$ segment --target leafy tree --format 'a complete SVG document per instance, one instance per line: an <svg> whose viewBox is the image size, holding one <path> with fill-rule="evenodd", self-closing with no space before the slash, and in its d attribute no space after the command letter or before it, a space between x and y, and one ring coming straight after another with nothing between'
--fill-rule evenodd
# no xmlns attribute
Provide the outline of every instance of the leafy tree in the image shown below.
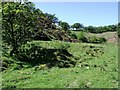
<svg viewBox="0 0 120 90"><path fill-rule="evenodd" d="M59 22L57 17L55 17L55 14L51 15L53 14L45 13L46 17L50 20L51 20L52 23L58 23Z"/></svg>
<svg viewBox="0 0 120 90"><path fill-rule="evenodd" d="M115 25L111 25L112 31L117 31L117 26Z"/></svg>
<svg viewBox="0 0 120 90"><path fill-rule="evenodd" d="M87 31L92 33L95 32L95 28L93 26L89 26L85 29L87 29Z"/></svg>
<svg viewBox="0 0 120 90"><path fill-rule="evenodd" d="M103 27L101 26L97 27L96 26L94 33L100 33L104 32L103 29Z"/></svg>
<svg viewBox="0 0 120 90"><path fill-rule="evenodd" d="M38 19L39 23L39 27L40 25L42 29L56 29L56 25L54 25L59 23L59 21L57 17L55 17L55 14L51 15L53 14L45 13L46 14L41 13L43 14L39 15Z"/></svg>
<svg viewBox="0 0 120 90"><path fill-rule="evenodd" d="M110 25L106 26L102 26L94 27L92 26L84 27L84 31L90 32L93 33L101 33L110 31L114 32L112 31L117 31L117 25Z"/></svg>
<svg viewBox="0 0 120 90"><path fill-rule="evenodd" d="M80 30L78 29L83 28L83 25L79 23L75 23L70 27L74 29L75 28L76 30Z"/></svg>
<svg viewBox="0 0 120 90"><path fill-rule="evenodd" d="M48 27L45 28L49 28L54 29L56 28L56 25L54 25L59 23L59 22L58 18L54 16L56 15L55 14L51 15L53 14L45 13L46 20L45 25L46 23Z"/></svg>
<svg viewBox="0 0 120 90"><path fill-rule="evenodd" d="M29 40L30 40L34 30L35 25L36 25L34 21L37 19L34 16L34 10L35 12L34 4L30 2L23 3L23 4L11 2L7 2L9 3L2 3L2 9L3 7L2 13L3 17L2 18L2 27L3 33L2 38L3 36L3 41L7 43L7 44L11 46L12 49L10 53L11 57L13 54L17 54L18 52L19 47L24 43L25 43Z"/></svg>
<svg viewBox="0 0 120 90"><path fill-rule="evenodd" d="M69 24L66 22L62 22L61 20L60 25L62 28L63 29L66 31L70 28Z"/></svg>

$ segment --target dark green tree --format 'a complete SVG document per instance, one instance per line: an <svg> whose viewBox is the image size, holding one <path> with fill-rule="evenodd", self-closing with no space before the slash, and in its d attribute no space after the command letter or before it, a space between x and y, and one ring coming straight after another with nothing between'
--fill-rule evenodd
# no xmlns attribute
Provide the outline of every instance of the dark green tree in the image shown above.
<svg viewBox="0 0 120 90"><path fill-rule="evenodd" d="M54 25L59 23L59 22L58 18L54 15L56 14L53 14L45 13L46 23L45 21L46 26L45 24L46 28L45 26L46 30L47 28L56 29L56 25Z"/></svg>
<svg viewBox="0 0 120 90"><path fill-rule="evenodd" d="M85 28L86 30L87 31L93 33L95 32L95 28L93 26L89 26Z"/></svg>
<svg viewBox="0 0 120 90"><path fill-rule="evenodd" d="M7 3L2 3L2 28L3 32L2 37L3 37L3 41L9 45L12 49L10 53L11 57L13 54L17 54L18 52L19 47L23 44L27 42L27 41L31 39L32 35L33 35L34 29L36 25L34 21L37 20L34 15L35 8L33 3L29 2L26 2L22 4L20 3L9 2Z"/></svg>
<svg viewBox="0 0 120 90"><path fill-rule="evenodd" d="M83 25L79 23L75 23L70 27L74 29L75 28L77 30L81 30L79 29L83 28Z"/></svg>
<svg viewBox="0 0 120 90"><path fill-rule="evenodd" d="M66 31L69 30L70 26L67 22L62 22L61 20L60 25L62 28L62 29Z"/></svg>

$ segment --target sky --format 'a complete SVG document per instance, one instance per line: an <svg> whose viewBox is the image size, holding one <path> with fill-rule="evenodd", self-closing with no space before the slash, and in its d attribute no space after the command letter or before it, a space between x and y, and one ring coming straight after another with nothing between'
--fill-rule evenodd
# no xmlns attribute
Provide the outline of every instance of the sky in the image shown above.
<svg viewBox="0 0 120 90"><path fill-rule="evenodd" d="M116 24L118 23L118 3L116 2L34 2L36 8L38 8L44 12L45 13L55 14L58 19L69 23L71 25L75 23L80 23L84 25L85 26L90 26L88 25L96 26L100 26Z"/></svg>
<svg viewBox="0 0 120 90"><path fill-rule="evenodd" d="M118 12L118 21L120 24L120 1L118 4L118 9L119 7Z"/></svg>

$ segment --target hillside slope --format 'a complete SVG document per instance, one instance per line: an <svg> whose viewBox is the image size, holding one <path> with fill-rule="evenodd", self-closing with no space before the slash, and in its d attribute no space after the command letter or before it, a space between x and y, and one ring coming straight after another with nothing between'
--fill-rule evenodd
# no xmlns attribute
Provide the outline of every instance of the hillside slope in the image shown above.
<svg viewBox="0 0 120 90"><path fill-rule="evenodd" d="M2 72L2 78L3 76L2 83L2 87L5 88L117 88L118 86L118 52L117 50L118 48L116 44L109 43L105 44L96 44L78 43L67 43L71 46L68 49L68 50L78 61L76 67L68 68L61 68L55 67L48 69L44 68L40 70L35 70L35 67L28 68L24 68L19 70L8 69L8 70ZM52 43L57 46L58 45L59 47L59 43L66 44L67 42L50 41L48 42L43 41L41 44L41 46L43 42L44 47L49 47L47 46L49 45L44 43L48 43L52 45Z"/></svg>
<svg viewBox="0 0 120 90"><path fill-rule="evenodd" d="M105 33L96 34L90 33L86 33L87 37L88 36L94 35L99 37L103 37L109 42L117 42L118 38L117 32L103 32Z"/></svg>

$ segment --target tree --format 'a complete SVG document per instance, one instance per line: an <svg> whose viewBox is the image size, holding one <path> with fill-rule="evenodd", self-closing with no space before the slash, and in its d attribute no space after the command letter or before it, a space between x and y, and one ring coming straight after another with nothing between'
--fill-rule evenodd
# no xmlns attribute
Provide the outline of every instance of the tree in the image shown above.
<svg viewBox="0 0 120 90"><path fill-rule="evenodd" d="M111 25L112 31L117 31L117 26L115 25Z"/></svg>
<svg viewBox="0 0 120 90"><path fill-rule="evenodd" d="M33 3L29 2L23 3L24 4L19 3L9 2L7 3L2 3L2 9L3 7L2 14L2 25L3 35L2 33L3 40L4 42L11 46L12 49L10 53L11 56L18 53L18 50L21 45L25 43L29 40L30 40L32 35L34 31L35 25L36 25L34 21L37 19L32 15L34 15L34 11L35 9Z"/></svg>
<svg viewBox="0 0 120 90"><path fill-rule="evenodd" d="M105 29L101 26L97 27L96 26L94 33L100 33L104 32L103 29Z"/></svg>
<svg viewBox="0 0 120 90"><path fill-rule="evenodd" d="M75 28L77 30L81 29L82 27L83 29L83 25L79 23L75 23L70 27L74 29Z"/></svg>
<svg viewBox="0 0 120 90"><path fill-rule="evenodd" d="M62 28L63 29L66 31L70 28L69 24L66 22L62 22L61 20L60 25Z"/></svg>
<svg viewBox="0 0 120 90"><path fill-rule="evenodd" d="M87 31L93 33L95 32L95 28L93 26L89 26L85 28L86 30Z"/></svg>
<svg viewBox="0 0 120 90"><path fill-rule="evenodd" d="M55 14L51 15L53 14L45 13L45 16L47 20L46 21L46 22L48 26L47 28L55 29L56 27L55 23L56 24L60 23L59 22L58 18L54 16L56 15Z"/></svg>

